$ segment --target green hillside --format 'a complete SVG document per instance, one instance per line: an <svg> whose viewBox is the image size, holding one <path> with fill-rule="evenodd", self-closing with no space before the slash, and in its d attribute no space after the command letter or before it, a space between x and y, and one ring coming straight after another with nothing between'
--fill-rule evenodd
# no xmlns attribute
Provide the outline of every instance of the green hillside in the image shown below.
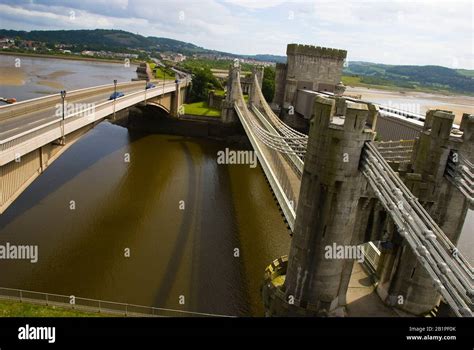
<svg viewBox="0 0 474 350"><path fill-rule="evenodd" d="M440 91L448 91L461 93L474 94L474 71L470 70L457 70L439 66L428 65L426 66L402 65L389 65L354 61L356 62L350 62L348 66L344 68L344 72L346 82L351 82L356 85L369 85L392 86L397 88Z"/></svg>

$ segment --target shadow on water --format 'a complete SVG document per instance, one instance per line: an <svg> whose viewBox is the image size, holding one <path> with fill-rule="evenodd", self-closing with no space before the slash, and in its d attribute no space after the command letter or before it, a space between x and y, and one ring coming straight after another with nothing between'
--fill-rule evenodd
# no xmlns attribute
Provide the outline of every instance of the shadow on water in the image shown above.
<svg viewBox="0 0 474 350"><path fill-rule="evenodd" d="M117 132L127 132L127 130L107 123L101 123L85 135L73 145L43 172L12 204L0 217L0 230L26 211L34 207L46 197L57 189L107 156L144 136L143 134L137 133L127 133L129 137L112 137L117 135ZM106 137L94 137L94 133L101 131L101 128L112 128L120 128L115 132L101 132Z"/></svg>
<svg viewBox="0 0 474 350"><path fill-rule="evenodd" d="M164 275L159 285L159 290L155 298L155 305L166 305L171 291L176 279L176 278L185 249L186 244L191 234L193 218L193 215L183 215L173 249L170 255L171 257L167 262ZM179 143L183 151L185 158L188 171L188 192L186 197L184 200L188 208L197 208L196 197L197 197L196 178L196 167L195 165L188 147L185 143L180 141Z"/></svg>
<svg viewBox="0 0 474 350"><path fill-rule="evenodd" d="M199 264L195 266L196 270L198 300L206 309L216 313L222 313L230 315L246 316L250 315L248 288L246 284L245 271L241 254L242 250L239 234L239 228L236 218L233 193L231 189L229 169L227 165L218 165L215 158L204 163L208 169L200 184L201 191L204 195L201 199L200 207L202 211L201 219L197 241L199 245L198 253L199 259ZM210 289L214 292L213 298L209 298ZM235 256L235 249L238 249L238 256ZM210 153L203 150L204 155ZM215 178L211 178L210 174L214 174Z"/></svg>
<svg viewBox="0 0 474 350"><path fill-rule="evenodd" d="M175 282L187 243L193 237L191 269L191 289L193 297L190 303L192 311L232 315L249 315L249 308L242 262L239 257L234 257L234 249L240 247L237 224L235 220L235 216L227 166L217 166L215 158L204 157L200 164L196 164L189 148L184 141L178 141L185 155L186 165L188 172L188 192L185 199L186 208L193 208L192 213L183 216L171 255L171 259L167 263L164 276L160 282L158 292L155 298L155 305L166 305ZM201 154L205 155L213 153L216 145L200 144Z"/></svg>
<svg viewBox="0 0 474 350"><path fill-rule="evenodd" d="M129 132L129 140L125 144L119 143L107 150L111 151L129 143L131 149L130 153L133 158L122 175L120 184L114 187L114 192L108 197L103 198L104 202L94 207L93 218L84 222L88 223L78 231L80 235L68 233L67 245L56 246L54 254L45 255L40 266L36 267L35 276L41 276L40 280L25 281L32 284L31 288L45 291L58 292L57 288L61 287L63 293L102 299L109 299L101 294L105 279L114 286L113 280L127 275L116 266L120 266L124 244L133 244L133 240L141 238L134 233L143 231L145 211L152 203L159 200L161 187L155 185L155 179L154 175L158 166L154 161L155 153L151 152L144 153L140 156L134 156L135 152L141 148L136 143L146 135L142 133ZM125 302L130 302L127 290L123 290L119 298L115 297L114 301ZM166 184L170 176L165 173L160 173L161 183ZM61 269L56 268L57 262L61 262ZM71 280L71 273L76 277ZM107 156L104 151L101 156ZM99 157L93 157L98 162ZM76 174L70 171L70 176ZM145 170L150 170L148 175Z"/></svg>

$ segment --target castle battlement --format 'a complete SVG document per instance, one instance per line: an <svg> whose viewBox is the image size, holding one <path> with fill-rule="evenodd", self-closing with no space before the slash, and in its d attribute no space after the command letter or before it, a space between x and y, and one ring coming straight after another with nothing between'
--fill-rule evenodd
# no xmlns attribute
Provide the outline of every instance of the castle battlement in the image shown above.
<svg viewBox="0 0 474 350"><path fill-rule="evenodd" d="M347 51L345 50L308 45L294 44L288 44L287 47L287 52L286 50L287 55L304 55L308 56L330 58L339 59L344 60L347 56Z"/></svg>

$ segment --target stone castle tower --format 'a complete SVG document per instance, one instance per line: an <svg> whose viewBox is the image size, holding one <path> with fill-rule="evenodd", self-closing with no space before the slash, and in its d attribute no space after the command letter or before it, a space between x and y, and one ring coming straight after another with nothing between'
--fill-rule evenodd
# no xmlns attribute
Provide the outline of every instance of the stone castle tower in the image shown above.
<svg viewBox="0 0 474 350"><path fill-rule="evenodd" d="M347 51L343 50L305 45L293 44L288 44L287 49L287 64L276 64L275 93L272 103L286 109L290 106L294 106L297 89L306 89L320 91L327 91L334 92L336 85L340 82L344 61L347 55Z"/></svg>

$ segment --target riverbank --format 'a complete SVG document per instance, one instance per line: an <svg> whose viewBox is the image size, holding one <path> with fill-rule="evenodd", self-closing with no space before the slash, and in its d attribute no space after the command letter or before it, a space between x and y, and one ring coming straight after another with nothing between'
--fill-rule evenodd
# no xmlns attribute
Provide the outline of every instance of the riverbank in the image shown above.
<svg viewBox="0 0 474 350"><path fill-rule="evenodd" d="M90 313L77 311L54 306L46 306L21 302L12 301L6 300L0 300L0 317L103 317L106 315L95 313Z"/></svg>
<svg viewBox="0 0 474 350"><path fill-rule="evenodd" d="M362 82L360 77L351 76L347 75L342 75L341 80L343 83L345 85L352 88L362 88L380 90L391 92L412 93L429 93L450 96L457 96L460 94L474 97L474 94L464 93L444 89L440 88L433 88L426 86L416 86L416 88L411 88L403 87L395 85L378 85L370 84Z"/></svg>
<svg viewBox="0 0 474 350"><path fill-rule="evenodd" d="M119 63L121 64L125 61L121 60L115 59L86 57L82 56L63 54L65 55L52 55L44 54L30 53L20 52L4 51L0 51L0 55L17 56L29 57L48 58L67 60L84 61L98 62L109 63ZM130 60L130 64L139 65L140 61Z"/></svg>
<svg viewBox="0 0 474 350"><path fill-rule="evenodd" d="M474 114L474 96L462 95L454 95L430 92L410 91L392 91L371 87L347 86L346 93L350 95L360 95L363 100L381 104L386 106L403 110L413 113L425 115L426 111L430 109L440 109L452 111L455 115L455 123L459 124L463 113L467 113Z"/></svg>

